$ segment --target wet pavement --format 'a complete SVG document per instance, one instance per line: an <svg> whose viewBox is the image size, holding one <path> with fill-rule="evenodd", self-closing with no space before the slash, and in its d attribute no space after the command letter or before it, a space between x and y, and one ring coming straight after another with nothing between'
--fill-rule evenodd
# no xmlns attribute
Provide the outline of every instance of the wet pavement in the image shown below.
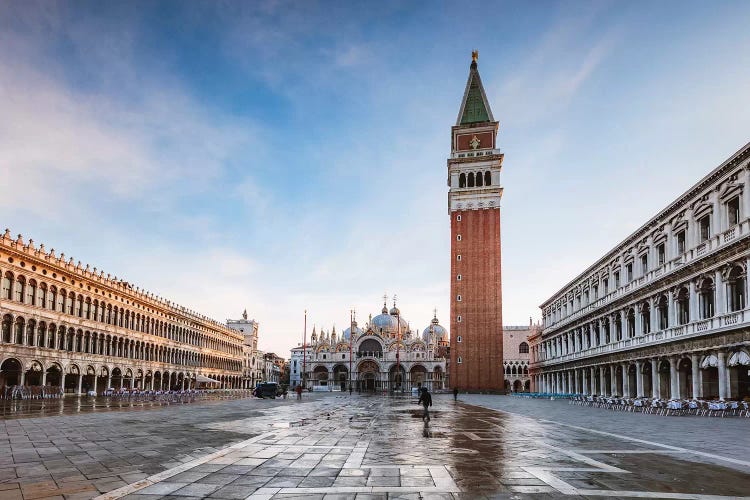
<svg viewBox="0 0 750 500"><path fill-rule="evenodd" d="M493 498L625 497L706 499L750 495L750 463L734 456L723 456L720 448L701 454L690 448L691 436L685 432L682 445L661 443L658 434L638 438L597 430L597 420L605 428L610 412L573 413L571 423L518 414L529 408L531 413L545 409L544 403L497 396L467 397L455 404L451 397L435 396L429 424L422 421L421 410L412 398L315 394L302 401L246 399L219 403L164 407L145 411L117 411L0 421L0 499L68 498L126 498L130 499L185 498L245 499L250 498ZM654 425L680 427L681 419L641 420L645 431ZM715 433L720 435L721 419L714 419ZM554 401L545 408L563 413ZM588 419L583 426L573 424L585 414ZM750 419L744 429L750 432ZM747 432L736 439L747 439Z"/></svg>

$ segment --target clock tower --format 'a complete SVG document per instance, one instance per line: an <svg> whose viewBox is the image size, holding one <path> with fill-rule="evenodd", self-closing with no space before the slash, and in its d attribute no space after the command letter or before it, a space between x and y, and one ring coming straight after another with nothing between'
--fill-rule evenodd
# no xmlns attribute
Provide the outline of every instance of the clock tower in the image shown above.
<svg viewBox="0 0 750 500"><path fill-rule="evenodd" d="M476 391L499 391L504 389L501 271L500 203L503 190L500 181L503 155L496 145L498 128L487 99L477 67L478 52L474 50L467 82L457 120L451 134L451 153L448 159L448 205L451 224L450 385L461 390Z"/></svg>

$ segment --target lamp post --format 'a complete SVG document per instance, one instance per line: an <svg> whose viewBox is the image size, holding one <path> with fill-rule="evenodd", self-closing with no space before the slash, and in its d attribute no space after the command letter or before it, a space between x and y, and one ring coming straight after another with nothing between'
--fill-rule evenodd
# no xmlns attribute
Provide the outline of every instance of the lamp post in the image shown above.
<svg viewBox="0 0 750 500"><path fill-rule="evenodd" d="M397 341L396 364L396 374L397 388L400 389L401 384L400 361L400 344L401 340L400 321L400 310L396 308L395 295L394 297L394 307L397 313Z"/></svg>
<svg viewBox="0 0 750 500"><path fill-rule="evenodd" d="M303 366L302 377L301 381L303 389L306 389L306 326L307 312L305 309L304 313L303 348Z"/></svg>
<svg viewBox="0 0 750 500"><path fill-rule="evenodd" d="M350 312L350 331L349 348L350 352L349 363L349 390L350 396L352 393L352 349L354 330L353 331L354 313L353 308Z"/></svg>

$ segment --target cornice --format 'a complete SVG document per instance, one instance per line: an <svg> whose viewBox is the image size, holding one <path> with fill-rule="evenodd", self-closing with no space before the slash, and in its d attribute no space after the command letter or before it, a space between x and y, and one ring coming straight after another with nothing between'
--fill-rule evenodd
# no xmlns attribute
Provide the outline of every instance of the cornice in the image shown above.
<svg viewBox="0 0 750 500"><path fill-rule="evenodd" d="M735 153L672 202L605 254L593 264L562 287L538 307L543 309L553 302L568 289L584 278L595 271L609 260L613 259L620 249L631 245L640 238L662 225L668 222L670 217L676 213L687 208L687 203L731 171L744 161L750 157L750 143L747 143Z"/></svg>

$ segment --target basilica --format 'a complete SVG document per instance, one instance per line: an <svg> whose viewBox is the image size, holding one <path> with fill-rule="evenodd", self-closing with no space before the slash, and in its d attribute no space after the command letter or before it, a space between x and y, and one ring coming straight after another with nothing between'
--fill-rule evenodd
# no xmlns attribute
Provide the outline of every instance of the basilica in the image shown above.
<svg viewBox="0 0 750 500"><path fill-rule="evenodd" d="M389 310L384 302L381 313L374 317L370 316L364 328L360 328L354 319L351 326L338 335L334 326L330 331L313 329L309 344L292 349L290 372L292 387L301 383L313 390L346 390L350 387L357 391L408 391L421 385L431 390L442 390L447 384L448 333L435 316L421 334L412 330L395 305Z"/></svg>

